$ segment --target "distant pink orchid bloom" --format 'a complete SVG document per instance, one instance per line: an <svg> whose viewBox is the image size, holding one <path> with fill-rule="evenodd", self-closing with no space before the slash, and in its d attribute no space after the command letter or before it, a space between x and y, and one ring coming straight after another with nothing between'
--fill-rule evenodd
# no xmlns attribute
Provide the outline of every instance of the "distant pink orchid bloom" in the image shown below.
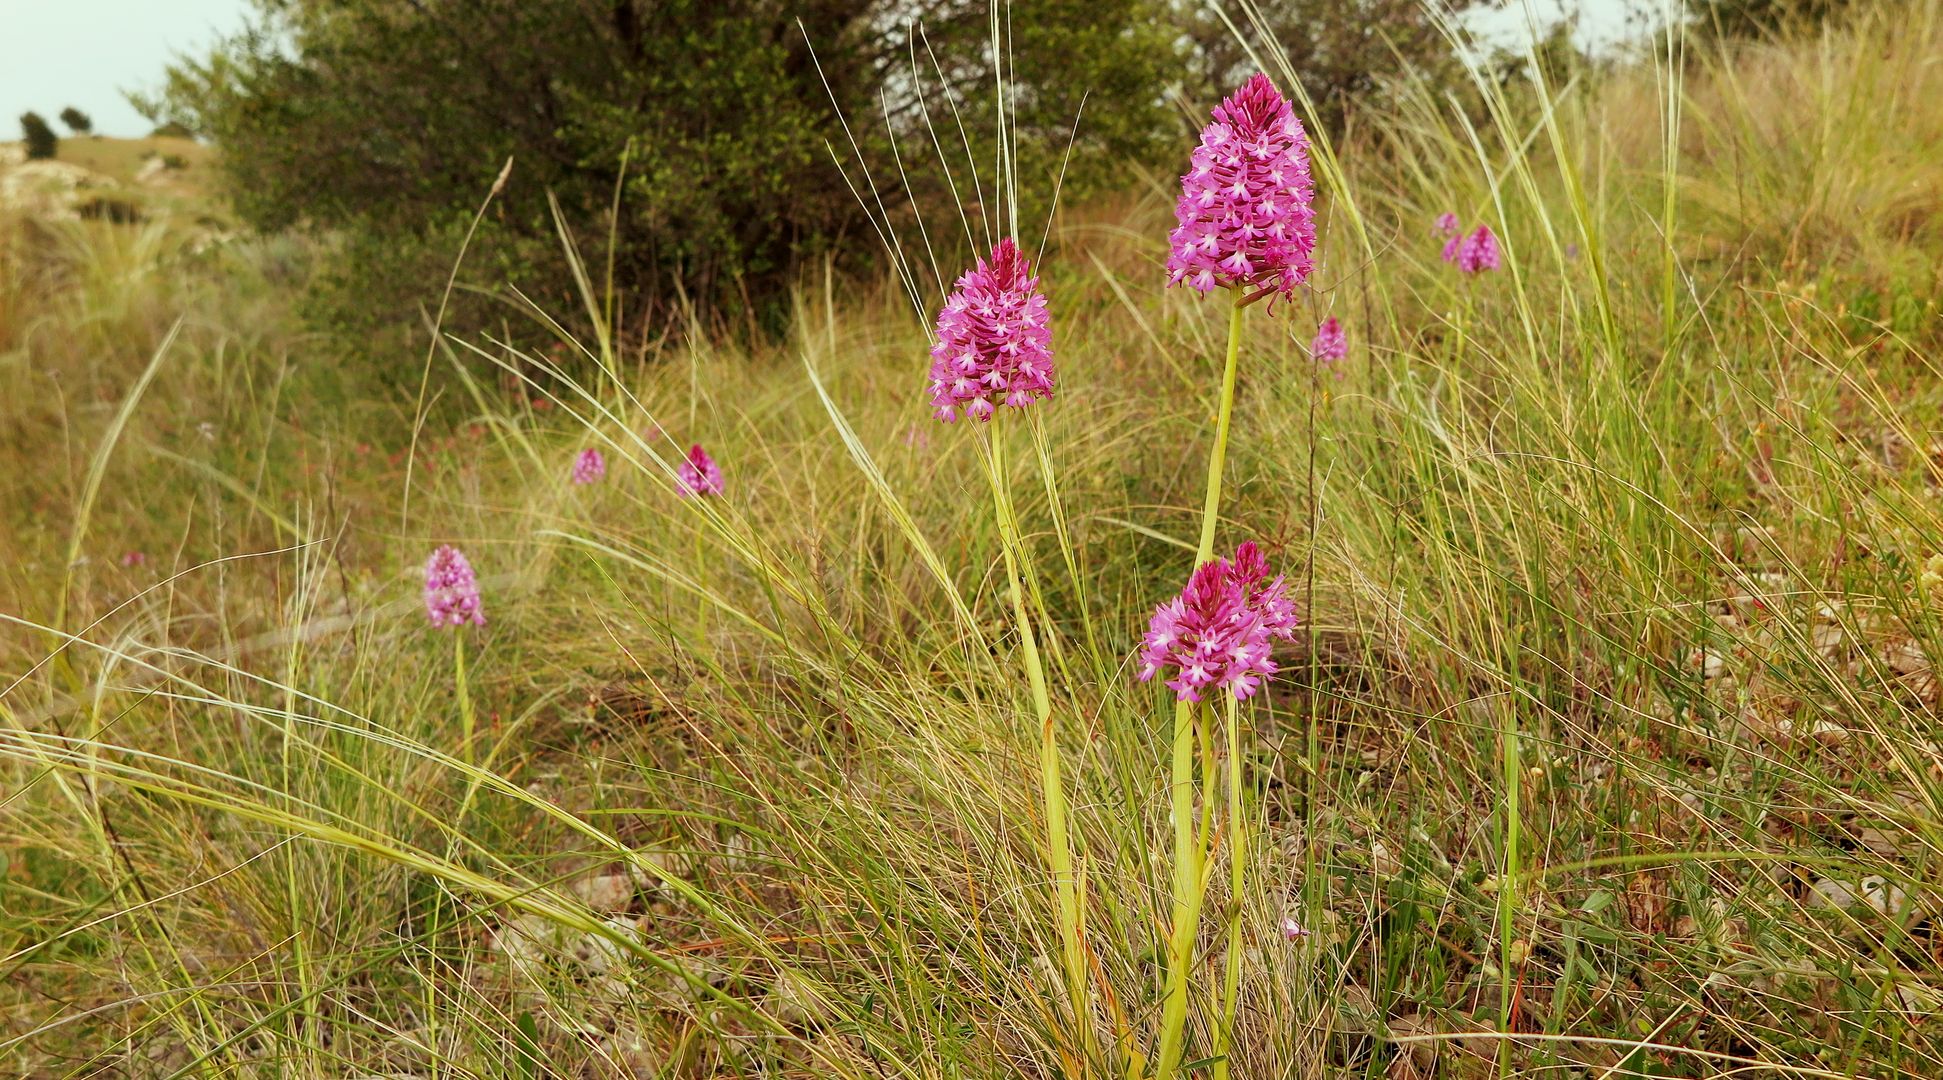
<svg viewBox="0 0 1943 1080"><path fill-rule="evenodd" d="M132 550L121 555L120 563L124 568L144 565L148 559L144 551Z"/></svg>
<svg viewBox="0 0 1943 1080"><path fill-rule="evenodd" d="M1280 929L1284 940L1292 943L1297 942L1312 936L1312 931L1302 926L1294 917L1286 917L1281 922Z"/></svg>
<svg viewBox="0 0 1943 1080"><path fill-rule="evenodd" d="M1311 359L1321 363L1333 364L1346 358L1348 353L1348 344L1346 334L1337 317L1331 316L1324 319L1320 325L1310 347Z"/></svg>
<svg viewBox="0 0 1943 1080"><path fill-rule="evenodd" d="M1169 285L1185 285L1203 293L1219 287L1272 288L1286 295L1311 275L1316 238L1307 134L1287 101L1267 76L1259 73L1214 109L1182 182L1182 193L1176 207L1177 226L1170 234Z"/></svg>
<svg viewBox="0 0 1943 1080"><path fill-rule="evenodd" d="M428 616L435 627L457 627L467 624L482 625L486 623L474 572L465 556L452 545L442 545L434 551L426 564L424 594L425 605Z"/></svg>
<svg viewBox="0 0 1943 1080"><path fill-rule="evenodd" d="M990 420L999 404L1019 409L1053 395L1052 341L1047 304L1029 262L1011 238L1004 239L959 280L938 314L929 389L934 416L942 422L955 422L961 410L973 420Z"/></svg>
<svg viewBox="0 0 1943 1080"><path fill-rule="evenodd" d="M1177 672L1167 683L1181 700L1198 701L1209 687L1230 691L1238 701L1252 695L1279 669L1271 658L1273 638L1291 639L1299 618L1283 577L1267 581L1267 565L1253 541L1242 544L1233 559L1218 559L1199 566L1178 598L1157 607L1143 642L1139 680L1150 681L1166 667Z"/></svg>
<svg viewBox="0 0 1943 1080"><path fill-rule="evenodd" d="M574 484L581 485L592 484L604 478L606 471L606 464L603 456L598 448L590 447L580 452L575 459L571 477Z"/></svg>
<svg viewBox="0 0 1943 1080"><path fill-rule="evenodd" d="M1474 231L1464 238L1453 260L1461 272L1472 274L1498 269L1500 265L1499 247L1495 236L1488 225L1480 224Z"/></svg>
<svg viewBox="0 0 1943 1080"><path fill-rule="evenodd" d="M1451 236L1457 233L1460 227L1460 221L1455 213L1447 211L1438 216L1435 220L1434 227L1438 235Z"/></svg>
<svg viewBox="0 0 1943 1080"><path fill-rule="evenodd" d="M725 486L723 474L717 464L699 444L693 444L685 460L677 468L678 490L683 497L695 497L721 494Z"/></svg>

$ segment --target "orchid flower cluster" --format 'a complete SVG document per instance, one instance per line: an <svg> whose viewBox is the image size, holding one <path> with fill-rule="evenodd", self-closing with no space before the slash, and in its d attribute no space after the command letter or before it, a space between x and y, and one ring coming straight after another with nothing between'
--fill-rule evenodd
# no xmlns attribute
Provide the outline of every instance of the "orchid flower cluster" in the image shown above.
<svg viewBox="0 0 1943 1080"><path fill-rule="evenodd" d="M936 341L931 350L930 395L934 415L943 422L955 422L961 409L973 420L990 420L999 405L1020 409L1052 395L1054 389L1051 335L1045 298L1027 260L1009 236L995 246L990 256L960 277L937 317Z"/></svg>
<svg viewBox="0 0 1943 1080"><path fill-rule="evenodd" d="M1170 1080L1181 1058L1189 973L1206 879L1200 868L1210 854L1191 826L1194 732L1204 696L1212 694L1240 702L1258 694L1277 671L1274 646L1293 637L1299 618L1285 578L1272 575L1257 545L1243 542L1232 558L1213 559L1213 544L1244 307L1262 298L1287 298L1315 272L1316 226L1307 134L1290 104L1266 76L1257 75L1214 109L1183 179L1167 264L1167 283L1203 292L1225 287L1234 298L1229 343L1197 565L1183 592L1154 611L1141 651L1140 680L1164 679L1177 698L1172 786L1176 834L1175 905L1156 1076ZM1052 326L1040 281L1012 238L1005 238L957 281L937 317L929 385L930 406L938 421L993 420L1002 407L1021 410L1053 395ZM1059 902L1061 935L1079 1059L1088 1059L1091 1025L1083 914L1076 905L1067 813L1052 707L1031 615L1018 576L1031 568L1005 488L1002 432L982 428L1023 658L1042 729L1041 760L1050 859ZM1230 844L1243 843L1241 768L1235 711L1228 709ZM1348 356L1348 339L1341 322L1331 316L1320 325L1308 351L1317 362L1335 364ZM1231 975L1215 1052L1222 1056L1236 1003ZM1230 923L1230 969L1239 970L1240 926ZM1240 896L1243 856L1232 857L1233 893ZM1215 1080L1226 1080L1225 1056L1216 1057Z"/></svg>
<svg viewBox="0 0 1943 1080"><path fill-rule="evenodd" d="M598 448L588 447L576 456L571 475L572 482L577 485L585 485L592 484L604 478L606 471L606 461Z"/></svg>
<svg viewBox="0 0 1943 1080"><path fill-rule="evenodd" d="M468 624L485 625L486 621L474 571L465 555L452 545L442 545L432 553L425 567L423 600L428 617L434 627L458 627Z"/></svg>
<svg viewBox="0 0 1943 1080"><path fill-rule="evenodd" d="M725 487L723 472L715 461L700 444L693 444L685 458L677 469L677 491L684 497L701 497L721 494Z"/></svg>
<svg viewBox="0 0 1943 1080"><path fill-rule="evenodd" d="M1169 236L1168 285L1182 284L1204 293L1218 286L1269 289L1287 296L1312 273L1316 237L1307 134L1288 102L1265 75L1258 74L1213 110L1213 121L1203 131L1176 207L1177 226Z"/></svg>
<svg viewBox="0 0 1943 1080"><path fill-rule="evenodd" d="M1313 360L1320 363L1335 364L1348 356L1348 341L1346 332L1336 317L1328 316L1319 326L1310 346L1310 353Z"/></svg>
<svg viewBox="0 0 1943 1080"><path fill-rule="evenodd" d="M1148 682L1169 666L1178 674L1166 683L1184 701L1198 702L1209 688L1229 691L1239 701L1251 697L1278 669L1271 656L1274 639L1291 639L1299 620L1283 576L1267 581L1267 566L1255 543L1243 542L1232 559L1219 559L1199 566L1180 595L1156 608L1143 644L1139 680Z"/></svg>
<svg viewBox="0 0 1943 1080"><path fill-rule="evenodd" d="M1462 231L1455 213L1445 212L1437 218L1436 227L1447 238L1442 251L1442 261L1455 265L1460 272L1473 275L1500 268L1500 254L1497 239L1488 224L1481 223L1468 234Z"/></svg>

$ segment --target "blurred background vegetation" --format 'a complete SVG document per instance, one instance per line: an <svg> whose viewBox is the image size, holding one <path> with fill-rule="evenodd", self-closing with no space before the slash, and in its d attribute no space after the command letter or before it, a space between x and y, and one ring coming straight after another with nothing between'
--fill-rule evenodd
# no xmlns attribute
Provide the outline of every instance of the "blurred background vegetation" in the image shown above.
<svg viewBox="0 0 1943 1080"><path fill-rule="evenodd" d="M1043 221L1054 190L1080 198L1164 165L1207 107L1258 63L1222 16L1201 5L1167 0L1029 0L1009 6L1010 57L993 56L990 7L981 0L470 0L421 6L386 0L260 0L255 26L201 58L182 61L141 105L156 122L178 125L222 145L226 186L243 221L259 229L305 228L336 239L313 313L355 331L418 322L413 312L452 264L467 226L506 159L514 171L468 256L468 279L491 284L455 312L454 326L498 321L493 286L512 281L537 300L565 300L569 288L549 200L582 239L612 238L625 325L652 336L670 311L694 301L717 327L781 329L786 288L824 259L855 270L882 256L865 205L900 225L951 218L959 201L976 215L987 193L963 185L974 164L989 177L997 147L982 124L962 135L953 115L985 115L1001 80L1017 115L1011 144L1032 205L1020 208L1025 220ZM1445 78L1455 69L1448 45L1416 0L1285 0L1265 5L1248 41L1280 40L1330 128L1405 76ZM938 164L943 159L961 179L955 191Z"/></svg>

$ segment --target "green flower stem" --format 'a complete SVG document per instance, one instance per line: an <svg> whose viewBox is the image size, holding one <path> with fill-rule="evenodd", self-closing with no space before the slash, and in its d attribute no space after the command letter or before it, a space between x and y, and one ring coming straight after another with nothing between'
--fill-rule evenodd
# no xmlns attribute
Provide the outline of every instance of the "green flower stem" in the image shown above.
<svg viewBox="0 0 1943 1080"><path fill-rule="evenodd" d="M1230 855L1230 899L1227 949L1221 1023L1216 1032L1214 1080L1228 1080L1233 1032L1237 1012L1242 951L1242 930L1247 843L1247 832L1243 812L1243 782L1240 747L1238 701L1231 694L1224 697L1228 763L1228 844Z"/></svg>
<svg viewBox="0 0 1943 1080"><path fill-rule="evenodd" d="M1156 1076L1157 1080L1171 1080L1180 1061L1187 1006L1187 984L1204 890L1202 867L1205 855L1195 836L1193 814L1193 705L1177 700L1175 711L1170 782L1175 851L1172 881L1172 919ZM1211 561L1218 518L1227 440L1229 435L1246 296L1237 288L1232 293L1228 344L1222 379L1214 444L1210 456L1196 566Z"/></svg>
<svg viewBox="0 0 1943 1080"><path fill-rule="evenodd" d="M694 535L694 578L697 588L697 605L696 638L698 649L706 646L708 603L708 597L702 585L702 578L706 554L706 544L702 523L698 522Z"/></svg>
<svg viewBox="0 0 1943 1080"><path fill-rule="evenodd" d="M1085 1075L1095 1056L1087 963L1069 833L1069 814L1063 784L1062 767L1045 671L1021 579L1021 566L1025 561L1022 537L1011 501L1000 432L994 421L986 461L1001 538L1010 603L1023 650L1034 714L1040 729L1040 775L1048 836L1048 859L1054 880L1064 969L1072 1014L1076 1052L1081 1060L1080 1075Z"/></svg>
<svg viewBox="0 0 1943 1080"><path fill-rule="evenodd" d="M462 758L470 762L472 755L472 748L475 732L475 716L468 685L464 645L465 634L462 627L455 627L452 634L455 644L454 658L455 666L455 682L462 727Z"/></svg>

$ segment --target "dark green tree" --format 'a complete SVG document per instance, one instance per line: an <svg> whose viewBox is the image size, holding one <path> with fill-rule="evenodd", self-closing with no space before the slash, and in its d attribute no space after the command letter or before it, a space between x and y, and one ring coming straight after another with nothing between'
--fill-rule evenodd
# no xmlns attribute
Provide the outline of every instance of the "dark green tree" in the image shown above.
<svg viewBox="0 0 1943 1080"><path fill-rule="evenodd" d="M1238 4L1197 2L1182 2L1176 14L1188 47L1189 73L1185 88L1198 106L1213 103L1233 90L1256 70L1256 59L1280 53L1315 106L1315 116L1305 117L1330 132L1341 133L1355 107L1382 107L1385 94L1405 70L1434 84L1454 78L1460 72L1452 46L1422 0L1256 0L1249 18ZM1454 0L1451 6L1457 13L1477 6L1481 0ZM1280 82L1284 74L1272 61L1266 71Z"/></svg>
<svg viewBox="0 0 1943 1080"><path fill-rule="evenodd" d="M962 234L936 149L954 163L962 202L991 199L993 53L987 0L451 0L431 5L381 0L260 0L257 24L204 59L176 65L159 95L138 101L154 122L177 122L216 142L239 211L256 226L328 228L343 238L339 279L358 312L409 322L458 246L457 240L507 157L516 165L467 261L470 278L514 279L553 311L569 309L549 195L583 245L603 246L612 228L616 276L638 324L686 295L743 322L747 305L774 305L805 262L879 253L862 203L900 217L916 206L954 220L938 239ZM1168 128L1163 97L1177 48L1160 0L1020 0L1012 5L1006 67L1020 171L1030 192L1049 196L1082 99L1089 96L1067 191L1129 159L1152 158ZM870 165L874 194L851 155L853 137ZM947 92L971 131L968 159ZM984 186L969 181L974 161Z"/></svg>
<svg viewBox="0 0 1943 1080"><path fill-rule="evenodd" d="M1850 0L1687 0L1686 7L1692 21L1693 30L1701 36L1723 39L1768 37L1794 27L1813 27L1840 16L1850 8Z"/></svg>
<svg viewBox="0 0 1943 1080"><path fill-rule="evenodd" d="M28 159L51 159L55 157L58 149L58 137L53 129L39 113L30 111L18 117Z"/></svg>
<svg viewBox="0 0 1943 1080"><path fill-rule="evenodd" d="M77 136L84 136L92 132L92 121L88 114L72 106L63 109L58 118Z"/></svg>

